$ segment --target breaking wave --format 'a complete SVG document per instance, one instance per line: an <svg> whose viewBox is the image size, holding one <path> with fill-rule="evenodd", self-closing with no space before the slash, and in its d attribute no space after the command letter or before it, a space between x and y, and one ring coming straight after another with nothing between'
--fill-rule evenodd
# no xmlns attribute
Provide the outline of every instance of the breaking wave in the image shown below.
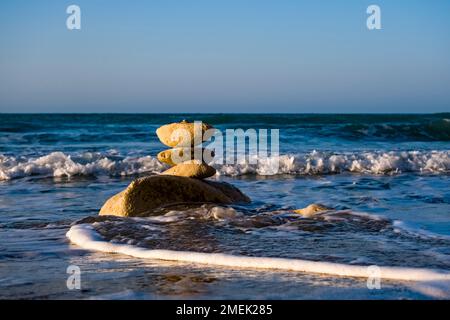
<svg viewBox="0 0 450 320"><path fill-rule="evenodd" d="M107 143L136 141L147 142L150 133L163 123L168 123L185 119L192 122L201 119L220 128L283 128L289 137L298 136L307 139L311 137L332 138L342 139L348 141L450 141L450 112L439 114L291 114L203 114L199 115L173 114L108 114L86 115L54 114L50 115L2 114L0 120L0 133L6 134L0 136L0 141L28 144L28 143L43 144L59 142L73 143L82 142L96 142L101 141Z"/></svg>
<svg viewBox="0 0 450 320"><path fill-rule="evenodd" d="M110 253L118 253L140 258L193 263L217 266L230 267L260 269L270 269L287 270L300 272L324 274L349 277L360 277L367 278L370 274L371 270L367 266L363 266L339 263L316 261L310 261L301 259L236 255L220 253L199 252L161 249L152 249L138 246L131 244L124 244L108 241L99 234L91 224L80 224L72 226L67 235L71 242L80 246L85 249ZM450 275L447 271L422 268L396 267L381 266L379 270L381 278L409 281L429 282L430 281L444 281L450 284Z"/></svg>
<svg viewBox="0 0 450 320"><path fill-rule="evenodd" d="M0 181L37 175L44 176L62 177L83 176L97 176L101 175L124 176L139 174L144 172L153 173L160 172L164 167L157 159L150 156L140 157L126 157L120 160L112 154L107 155L98 153L85 153L80 156L73 156L60 152L52 152L50 154L36 158L11 157L0 155Z"/></svg>
<svg viewBox="0 0 450 320"><path fill-rule="evenodd" d="M266 175L286 174L297 175L312 175L335 174L348 172L381 175L389 175L403 173L446 174L450 173L450 151L405 151L375 152L339 153L313 151L306 154L281 155L276 157L248 159L236 164L213 164L217 171L217 176ZM74 156L59 152L54 152L40 157L17 157L0 155L0 181L37 175L42 176L64 177L81 176L99 176L103 175L116 176L126 176L161 172L168 167L161 163L154 157L149 156L139 157L125 157L110 153L94 153L88 152Z"/></svg>
<svg viewBox="0 0 450 320"><path fill-rule="evenodd" d="M87 217L74 223L66 235L72 243L88 250L122 254L138 258L179 262L215 267L243 268L266 271L279 270L343 277L369 278L375 271L381 279L406 281L418 291L437 298L448 298L450 294L450 279L448 253L443 249L448 248L448 239L432 234L418 234L398 229L398 223L382 216L347 210L331 210L308 217L303 217L288 210L281 209L273 211L203 205L199 207L186 207L181 206L154 212L152 216L138 218L107 216L97 216Z"/></svg>
<svg viewBox="0 0 450 320"><path fill-rule="evenodd" d="M349 172L375 174L393 174L406 172L427 173L450 173L450 151L432 151L422 152L418 151L390 152L378 152L344 153L340 154L314 151L308 154L298 155L282 155L276 158L269 158L260 160L255 164L244 163L235 165L225 165L218 168L219 174L235 176L249 174L266 175L273 172L273 167L278 165L277 174L293 174L308 175L335 174Z"/></svg>

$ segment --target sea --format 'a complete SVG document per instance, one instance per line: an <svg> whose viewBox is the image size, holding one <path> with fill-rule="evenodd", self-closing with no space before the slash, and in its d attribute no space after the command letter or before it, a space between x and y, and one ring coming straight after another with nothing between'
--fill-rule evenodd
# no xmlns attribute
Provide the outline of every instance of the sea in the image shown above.
<svg viewBox="0 0 450 320"><path fill-rule="evenodd" d="M0 114L0 299L449 299L450 292L450 113L434 114ZM233 184L252 199L252 203L227 206L207 204L158 210L148 217L132 218L98 216L99 210L106 200L140 177L159 174L169 167L158 161L156 155L167 148L159 140L155 132L159 126L183 120L203 121L220 130L232 129L279 130L279 153L267 158L228 164L213 163L218 173L210 179ZM293 212L314 203L329 207L328 211L305 217ZM279 171L268 170L274 159L279 165ZM350 270L345 276L338 270Z"/></svg>

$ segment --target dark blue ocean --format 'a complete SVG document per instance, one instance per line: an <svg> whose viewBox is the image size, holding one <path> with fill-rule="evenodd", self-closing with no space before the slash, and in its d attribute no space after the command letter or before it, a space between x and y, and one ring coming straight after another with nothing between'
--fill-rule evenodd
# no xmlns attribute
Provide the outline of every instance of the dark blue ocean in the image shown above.
<svg viewBox="0 0 450 320"><path fill-rule="evenodd" d="M382 280L381 289L369 290L364 279L281 271L239 269L133 258L126 255L88 251L70 243L65 234L76 221L90 216L93 225L106 241L134 245L139 247L252 256L277 257L341 263L348 265L369 265L450 270L450 113L417 115L216 114L0 114L0 298L80 298L84 299L109 298L162 299L166 298L331 299L420 299L448 297L448 287L431 287L403 281ZM156 159L157 153L167 148L158 141L155 131L159 126L184 119L204 121L219 129L279 129L279 171L273 175L267 169L267 162L214 165L217 171L215 179L232 183L252 198L252 204L232 207L241 216L239 222L210 219L210 206L169 212L163 219L146 221L127 219L100 220L96 217L102 204L111 196L122 190L136 177L160 173L167 167ZM305 207L312 203L319 203L334 209L331 213L309 218L296 217L291 210ZM66 285L68 265L77 265L81 271L81 290L69 290Z"/></svg>

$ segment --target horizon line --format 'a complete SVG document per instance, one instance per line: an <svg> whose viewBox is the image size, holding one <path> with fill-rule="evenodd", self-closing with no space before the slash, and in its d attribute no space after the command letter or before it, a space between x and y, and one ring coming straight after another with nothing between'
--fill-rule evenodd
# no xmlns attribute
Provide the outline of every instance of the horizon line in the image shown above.
<svg viewBox="0 0 450 320"><path fill-rule="evenodd" d="M238 114L245 115L297 115L349 115L427 115L446 114L450 114L450 111L444 111L440 112L0 112L0 115L103 115L107 114L124 115L146 114L151 115L182 115L188 114L196 115L194 114L211 115L234 115Z"/></svg>

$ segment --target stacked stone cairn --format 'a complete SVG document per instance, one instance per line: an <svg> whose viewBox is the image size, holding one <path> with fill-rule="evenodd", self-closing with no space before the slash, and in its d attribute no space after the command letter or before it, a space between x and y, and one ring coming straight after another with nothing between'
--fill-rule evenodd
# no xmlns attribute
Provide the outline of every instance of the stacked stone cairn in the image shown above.
<svg viewBox="0 0 450 320"><path fill-rule="evenodd" d="M165 125L157 129L156 133L161 142L172 149L165 150L159 153L157 157L159 161L172 166L171 168L163 172L162 175L169 175L193 178L198 179L203 179L216 175L216 170L207 163L212 161L215 155L213 150L202 148L200 145L211 136L214 131L213 127L204 123L194 123L184 120L179 123L174 123Z"/></svg>
<svg viewBox="0 0 450 320"><path fill-rule="evenodd" d="M202 123L191 123L184 120L178 123L167 124L157 129L156 133L161 142L172 149L162 151L158 155L158 160L172 167L159 175L152 175L134 180L126 189L116 194L106 201L100 210L99 215L110 215L126 217L142 217L161 214L162 210L181 204L194 206L207 203L225 205L239 203L250 203L251 199L234 186L228 183L208 180L203 180L216 174L216 170L208 164L212 161L215 155L213 150L205 149L199 146L214 134L214 130L212 126ZM306 217L310 217L332 209L319 204L312 204L305 208L292 211ZM214 216L235 215L234 209L229 210L219 207L214 207L212 211Z"/></svg>
<svg viewBox="0 0 450 320"><path fill-rule="evenodd" d="M162 126L157 131L157 135L162 143L172 148L159 153L158 158L161 162L171 165L171 168L158 175L151 175L137 179L130 183L126 189L116 194L106 201L100 210L99 215L112 215L126 217L143 217L161 214L161 210L167 210L177 205L196 206L208 203L224 205L239 203L247 203L251 201L249 197L242 193L239 189L228 183L205 179L214 175L217 171L208 164L214 158L214 151L206 149L202 149L200 145L214 134L214 130L210 125L193 123L183 121Z"/></svg>

